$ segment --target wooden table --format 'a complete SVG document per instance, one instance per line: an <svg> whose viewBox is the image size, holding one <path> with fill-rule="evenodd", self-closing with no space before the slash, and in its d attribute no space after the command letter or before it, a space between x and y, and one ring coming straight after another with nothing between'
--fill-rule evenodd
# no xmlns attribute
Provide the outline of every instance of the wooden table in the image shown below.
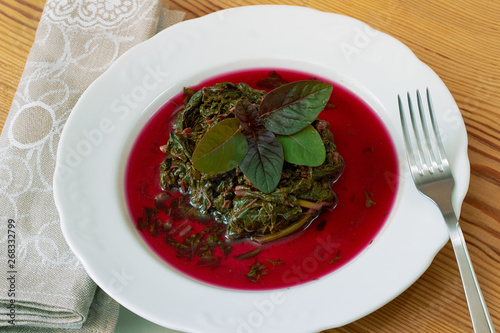
<svg viewBox="0 0 500 333"><path fill-rule="evenodd" d="M304 6L354 17L402 41L423 61L429 65L443 80L453 95L461 111L468 131L471 178L469 191L462 208L460 221L483 293L496 326L500 329L500 90L500 1L447 0L429 1L383 0L379 1L363 0L338 1L316 0L272 1L272 3ZM453 251L449 243L439 253L426 273L413 285L396 299L377 311L349 325L327 332L472 332L472 327ZM27 58L44 4L44 0L0 0L0 128L3 126ZM170 8L186 11L188 20L219 10L237 6L261 4L267 3L256 0L229 1L225 0L197 1L193 0L169 0Z"/></svg>

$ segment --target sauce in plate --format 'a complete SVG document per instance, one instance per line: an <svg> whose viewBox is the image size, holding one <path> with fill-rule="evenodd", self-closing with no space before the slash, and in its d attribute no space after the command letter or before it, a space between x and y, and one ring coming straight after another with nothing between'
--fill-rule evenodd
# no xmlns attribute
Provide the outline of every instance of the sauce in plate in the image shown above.
<svg viewBox="0 0 500 333"><path fill-rule="evenodd" d="M361 253L374 239L385 223L394 203L398 186L398 162L394 146L388 132L377 114L361 99L341 85L322 78L315 78L333 84L333 92L326 108L320 113L319 118L328 121L339 153L344 158L345 170L332 187L339 199L336 208L322 212L308 227L284 238L268 244L260 245L248 240L229 241L214 249L215 262L202 261L196 254L200 245L209 235L209 230L220 229L216 221L199 221L182 219L175 221L162 212L157 214L158 219L169 225L160 231L137 230L146 244L170 267L196 280L219 287L248 290L263 290L289 287L319 279L341 267ZM125 195L130 215L134 224L140 223L147 209L155 205L155 197L162 192L159 179L159 166L165 157L159 148L167 142L176 111L183 106L183 94L179 93L152 116L140 133L132 148L127 165L125 179ZM256 89L258 80L266 78L273 69L266 68L232 72L209 79L192 88L196 90L220 82L247 83ZM274 69L282 78L290 82L309 79L316 76L301 72L281 69ZM189 245L182 253L192 251L193 255L179 255L179 249L173 246L169 235L182 238L191 237Z"/></svg>

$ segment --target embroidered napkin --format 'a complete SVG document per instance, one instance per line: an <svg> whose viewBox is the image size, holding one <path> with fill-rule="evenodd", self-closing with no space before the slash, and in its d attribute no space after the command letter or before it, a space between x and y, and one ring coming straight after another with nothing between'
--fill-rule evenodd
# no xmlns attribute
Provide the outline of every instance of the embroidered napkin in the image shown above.
<svg viewBox="0 0 500 333"><path fill-rule="evenodd" d="M81 0L47 0L28 60L0 139L0 326L7 326L17 332L44 332L73 331L64 328L83 328L77 332L113 332L118 316L119 305L96 286L67 245L60 229L60 222L53 198L52 182L58 141L65 122L77 100L84 90L126 50L150 37L164 27L183 20L185 13L167 10L160 0L111 0L103 1Z"/></svg>

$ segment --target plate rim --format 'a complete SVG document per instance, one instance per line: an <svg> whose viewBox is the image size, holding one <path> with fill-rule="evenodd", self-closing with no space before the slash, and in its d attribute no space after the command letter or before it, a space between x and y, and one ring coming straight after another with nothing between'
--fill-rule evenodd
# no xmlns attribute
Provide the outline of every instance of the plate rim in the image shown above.
<svg viewBox="0 0 500 333"><path fill-rule="evenodd" d="M95 271L96 267L88 259L88 251L82 247L75 239L75 233L79 229L72 228L68 212L68 204L65 197L65 190L64 177L61 176L63 160L69 155L64 149L66 141L71 141L71 128L80 128L75 124L77 116L84 112L90 98L94 98L96 90L101 87L103 82L111 82L119 70L128 63L135 61L135 53L140 53L147 49L155 46L157 42L166 38L165 36L181 33L183 29L193 29L193 27L207 25L224 22L229 19L250 15L256 11L265 12L270 16L274 15L291 16L299 14L316 16L325 15L331 20L339 19L352 22L354 27L369 27L362 22L355 19L338 14L321 12L314 9L302 7L277 5L260 5L256 6L238 7L209 14L200 18L182 22L156 35L149 40L138 45L126 52L100 77L84 92L73 110L63 131L58 149L56 167L54 178L54 194L57 207L61 215L61 224L65 238L72 249L83 263L87 271L100 287L126 307L153 322L165 326L166 322L151 314L144 311L129 300L139 295L128 295L126 289L118 292L109 287L110 278L109 271L106 277ZM402 292L423 274L437 253L449 239L443 235L443 230L439 230L441 237L432 250L427 261L420 268L421 272L411 281L406 281L404 288L384 297L378 296L377 304L364 311L351 315L344 320L338 320L330 326L323 321L317 320L317 327L313 324L309 327L294 327L306 331L325 329L346 324L362 317L386 304ZM219 327L215 324L206 315L196 317L196 325L191 326L177 322L167 326L176 329L195 331L203 331L203 325L212 325L209 331ZM465 170L461 170L461 175L467 174L466 179L461 178L462 192L454 200L455 209L459 211L468 186L470 172L466 148L467 138L465 134L465 156L467 163ZM429 68L442 85L440 90L444 89L450 94L442 82L428 66L423 63L402 43L389 36L379 32L380 36L406 49L420 65ZM274 291L256 292L257 299L267 300ZM226 318L224 325L234 325L230 318ZM223 294L232 293L242 294L234 291L219 291Z"/></svg>

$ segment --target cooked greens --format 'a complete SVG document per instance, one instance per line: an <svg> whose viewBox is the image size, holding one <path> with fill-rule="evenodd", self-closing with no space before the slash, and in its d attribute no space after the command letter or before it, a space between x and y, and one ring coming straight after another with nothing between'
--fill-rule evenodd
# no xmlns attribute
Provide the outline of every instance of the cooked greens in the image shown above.
<svg viewBox="0 0 500 333"><path fill-rule="evenodd" d="M203 88L196 92L189 90L184 109L180 111L167 144L162 149L166 155L161 167L161 185L164 190L179 189L190 196L190 201L199 215L212 215L218 222L226 224L226 236L233 239L250 237L260 242L266 242L286 235L304 226L324 207L334 207L337 198L330 185L337 179L343 168L343 161L337 152L328 123L316 118L327 102L332 88L320 81L310 80L288 85L281 85L270 92L254 89L243 83L235 84L226 82ZM317 158L313 163L307 163L311 154ZM287 126L287 131L282 130L279 126ZM312 112L302 112L300 108L304 108ZM304 162L309 165L292 164ZM303 130L307 133L299 136Z"/></svg>

